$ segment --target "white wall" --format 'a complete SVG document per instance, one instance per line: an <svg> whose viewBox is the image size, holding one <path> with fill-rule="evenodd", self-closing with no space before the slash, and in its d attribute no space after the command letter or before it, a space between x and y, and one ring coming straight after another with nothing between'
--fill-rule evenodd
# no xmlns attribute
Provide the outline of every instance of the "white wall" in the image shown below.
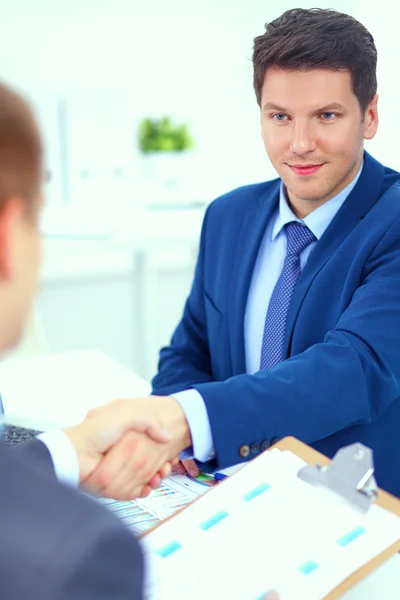
<svg viewBox="0 0 400 600"><path fill-rule="evenodd" d="M293 5L311 7L315 2L290 2L270 3L265 0L142 0L0 0L0 77L17 85L40 101L41 115L51 144L50 153L55 162L62 160L64 149L54 130L58 109L54 98L65 99L76 118L68 168L78 168L86 147L107 149L110 162L132 163L132 173L140 170L140 160L132 142L137 121L142 117L168 113L180 120L188 120L197 142L196 164L193 178L199 196L208 202L217 194L242 184L275 176L266 158L259 133L259 114L252 87L251 51L253 37L263 32L263 24ZM102 277L88 274L86 282L70 276L63 281L46 282L37 300L45 327L50 350L98 347L149 377L155 368L157 347L166 342L176 323L190 284L193 262L189 259L185 266L177 267L172 260L168 268L152 267L152 275L159 291L143 299L148 329L146 347L137 343L137 291L129 269L117 276ZM367 146L377 157L391 166L400 168L400 160L397 150L400 128L397 116L399 99L397 88L398 24L399 9L388 0L375 3L359 0L328 2L320 0L319 5L349 12L362 21L374 33L379 53L379 90L381 98L381 127L376 140ZM84 192L81 197L70 184L67 199L80 211L86 203L91 221L104 209L108 221L118 218L124 221L125 234L142 228L127 213L130 197L121 202L120 194ZM52 200L61 199L60 182L56 177L51 190ZM147 219L142 236L152 229L152 219ZM138 200L132 181L132 202ZM180 229L187 231L187 222ZM75 222L75 214L69 220Z"/></svg>
<svg viewBox="0 0 400 600"><path fill-rule="evenodd" d="M294 4L287 0L275 4L260 0L169 0L34 0L0 0L0 76L39 96L57 93L76 100L89 99L97 105L99 97L128 98L131 112L129 127L134 127L140 117L167 113L181 120L189 120L197 145L196 168L193 174L202 199L210 200L218 193L242 184L272 177L274 173L265 156L259 133L259 115L252 88L251 54L253 37L263 32L263 24ZM75 147L84 146L88 138L93 141L104 119L99 117L99 127L82 117L78 129L79 140ZM320 1L319 5L344 9L353 3ZM308 8L314 2L294 3ZM138 169L137 157L132 159ZM100 140L98 146L106 143Z"/></svg>
<svg viewBox="0 0 400 600"><path fill-rule="evenodd" d="M400 170L400 153L399 149L400 129L400 121L398 117L400 100L399 69L400 44L399 35L400 6L390 0L383 0L377 2L358 0L352 0L352 7L351 14L365 25L373 35L378 52L378 86L380 125L376 138L366 144L366 149L387 166Z"/></svg>

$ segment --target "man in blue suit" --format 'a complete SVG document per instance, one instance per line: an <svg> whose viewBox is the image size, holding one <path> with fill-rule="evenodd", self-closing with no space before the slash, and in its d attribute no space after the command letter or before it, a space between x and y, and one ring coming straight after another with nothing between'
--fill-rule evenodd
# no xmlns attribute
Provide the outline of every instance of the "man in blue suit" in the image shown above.
<svg viewBox="0 0 400 600"><path fill-rule="evenodd" d="M219 468L254 457L284 435L294 435L330 457L341 447L359 440L374 450L377 482L382 487L400 497L400 174L382 165L363 150L364 139L373 139L378 125L376 68L377 54L372 36L357 20L336 11L292 9L266 26L266 32L254 39L254 86L261 113L262 136L267 153L279 175L277 180L246 186L224 195L210 205L205 216L193 285L181 320L169 346L161 350L158 374L153 378L153 399L135 399L137 409L174 414L183 436L191 435L185 457L193 457L205 467ZM196 469L194 461L187 461L186 468Z"/></svg>

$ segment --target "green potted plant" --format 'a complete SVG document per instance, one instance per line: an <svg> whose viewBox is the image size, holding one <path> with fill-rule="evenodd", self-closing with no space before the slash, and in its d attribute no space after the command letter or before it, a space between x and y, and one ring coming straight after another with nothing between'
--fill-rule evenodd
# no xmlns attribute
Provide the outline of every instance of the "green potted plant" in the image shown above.
<svg viewBox="0 0 400 600"><path fill-rule="evenodd" d="M158 119L143 118L139 124L138 139L139 148L142 154L144 174L151 205L179 204L181 205L190 202L190 193L189 189L192 184L191 169L193 165L191 150L194 144L187 124L174 124L168 115Z"/></svg>
<svg viewBox="0 0 400 600"><path fill-rule="evenodd" d="M174 125L169 117L165 116L160 119L153 119L145 118L140 122L139 131L139 146L141 151L145 154L159 152L181 152L189 149L193 147L193 141L189 132L187 124Z"/></svg>

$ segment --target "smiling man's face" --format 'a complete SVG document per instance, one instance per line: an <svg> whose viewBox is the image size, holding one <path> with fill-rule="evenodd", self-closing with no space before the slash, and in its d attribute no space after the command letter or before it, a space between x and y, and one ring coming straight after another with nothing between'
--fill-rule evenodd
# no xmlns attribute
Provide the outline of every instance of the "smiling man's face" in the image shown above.
<svg viewBox="0 0 400 600"><path fill-rule="evenodd" d="M376 95L363 114L358 100L353 91L350 73L346 71L333 71L325 69L315 69L307 71L294 71L272 68L266 73L262 90L261 109L262 137L269 157L287 189L289 200L294 211L299 217L303 217L344 189L356 175L362 163L364 139L372 139L376 133L378 122Z"/></svg>

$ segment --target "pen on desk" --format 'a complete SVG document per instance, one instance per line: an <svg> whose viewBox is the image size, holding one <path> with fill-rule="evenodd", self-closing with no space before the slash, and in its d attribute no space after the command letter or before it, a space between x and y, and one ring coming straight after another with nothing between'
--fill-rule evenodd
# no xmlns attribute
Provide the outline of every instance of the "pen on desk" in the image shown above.
<svg viewBox="0 0 400 600"><path fill-rule="evenodd" d="M214 480L218 481L222 481L224 479L228 477L228 475L219 472L215 472L217 473L214 473Z"/></svg>

